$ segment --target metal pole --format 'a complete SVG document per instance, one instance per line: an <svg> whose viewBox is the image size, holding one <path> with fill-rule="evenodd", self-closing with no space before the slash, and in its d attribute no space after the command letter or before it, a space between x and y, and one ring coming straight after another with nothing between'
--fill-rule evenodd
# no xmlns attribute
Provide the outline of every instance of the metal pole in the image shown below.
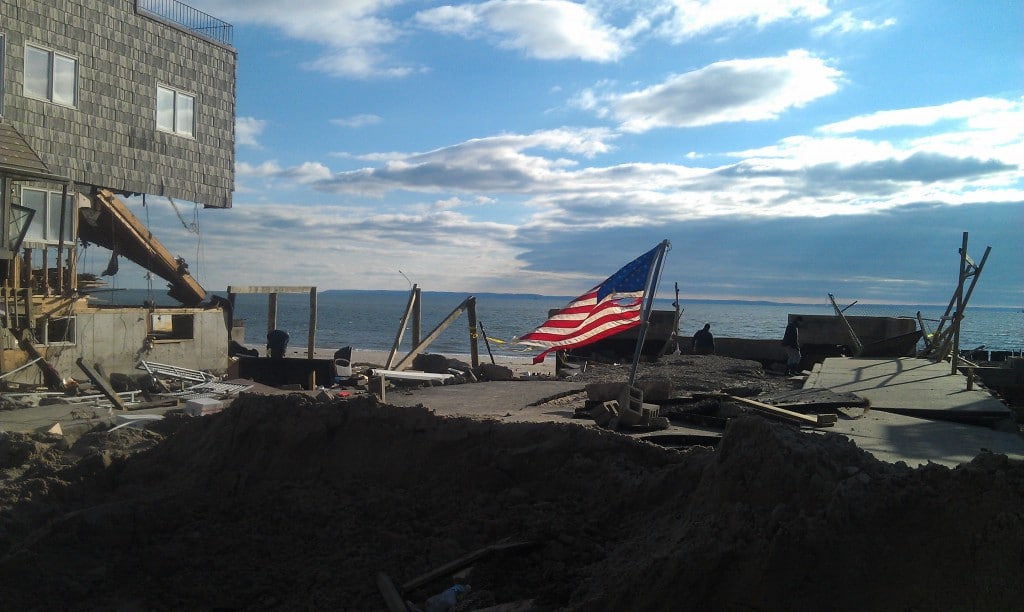
<svg viewBox="0 0 1024 612"><path fill-rule="evenodd" d="M661 269L668 246L668 240L663 240L660 244L649 272L645 287L644 304L641 315L641 324L627 385L632 386L634 382L649 322L650 313L653 308L654 295L661 273Z"/></svg>

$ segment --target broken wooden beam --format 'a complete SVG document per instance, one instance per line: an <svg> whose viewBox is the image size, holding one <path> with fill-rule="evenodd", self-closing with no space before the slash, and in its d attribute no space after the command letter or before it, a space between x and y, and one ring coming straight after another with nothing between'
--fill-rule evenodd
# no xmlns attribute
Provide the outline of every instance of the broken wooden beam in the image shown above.
<svg viewBox="0 0 1024 612"><path fill-rule="evenodd" d="M797 421L801 423L817 427L834 425L837 421L837 416L834 414L821 414L807 415L795 412L746 398L729 395L724 395L727 399L741 404L746 405L771 414Z"/></svg>
<svg viewBox="0 0 1024 612"><path fill-rule="evenodd" d="M388 611L391 612L407 612L408 609L400 594L395 587L389 576L383 572L377 572L376 581L379 590L383 598Z"/></svg>
<svg viewBox="0 0 1024 612"><path fill-rule="evenodd" d="M401 587L401 592L405 593L437 579L454 573L493 553L502 551L511 550L532 546L536 542L530 541L511 542L504 540L495 544L482 548L406 582Z"/></svg>
<svg viewBox="0 0 1024 612"><path fill-rule="evenodd" d="M105 397L113 403L115 407L123 411L127 411L127 407L110 385L109 381L95 369L89 366L85 363L83 358L79 357L76 362L80 368Z"/></svg>
<svg viewBox="0 0 1024 612"><path fill-rule="evenodd" d="M65 388L61 375L53 365L46 361L42 354L34 347L31 330L25 329L18 340L19 348L24 351L39 368L42 372L44 383L51 390L63 391Z"/></svg>

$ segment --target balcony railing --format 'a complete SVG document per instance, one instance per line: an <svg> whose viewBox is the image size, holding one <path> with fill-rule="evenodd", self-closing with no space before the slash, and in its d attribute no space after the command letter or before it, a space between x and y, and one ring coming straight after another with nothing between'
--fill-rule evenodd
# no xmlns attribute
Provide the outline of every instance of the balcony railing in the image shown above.
<svg viewBox="0 0 1024 612"><path fill-rule="evenodd" d="M141 14L146 14L179 26L198 35L231 46L232 40L233 26L201 11L176 0L136 0L136 11Z"/></svg>

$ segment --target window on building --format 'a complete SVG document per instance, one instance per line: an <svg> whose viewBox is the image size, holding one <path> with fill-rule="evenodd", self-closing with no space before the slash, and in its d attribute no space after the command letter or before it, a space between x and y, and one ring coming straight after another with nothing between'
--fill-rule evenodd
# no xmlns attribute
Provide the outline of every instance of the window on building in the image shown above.
<svg viewBox="0 0 1024 612"><path fill-rule="evenodd" d="M40 344L47 345L53 345L76 344L76 318L73 316L69 317L53 316L48 316L40 318L37 322L35 333L36 339Z"/></svg>
<svg viewBox="0 0 1024 612"><path fill-rule="evenodd" d="M152 337L154 341L170 341L189 340L194 339L194 318L192 314L164 314L152 313L151 316Z"/></svg>
<svg viewBox="0 0 1024 612"><path fill-rule="evenodd" d="M66 106L76 105L77 81L77 60L72 57L27 44L25 58L25 76L24 91L27 96L46 100Z"/></svg>
<svg viewBox="0 0 1024 612"><path fill-rule="evenodd" d="M157 86L157 128L163 131L191 137L194 133L195 96L190 94L162 86Z"/></svg>
<svg viewBox="0 0 1024 612"><path fill-rule="evenodd" d="M25 236L25 241L52 244L58 244L60 240L61 208L61 192L25 187L22 191L22 206L34 211L31 223ZM64 241L69 244L73 241L74 231L73 225L75 214L72 197L69 193L64 220Z"/></svg>

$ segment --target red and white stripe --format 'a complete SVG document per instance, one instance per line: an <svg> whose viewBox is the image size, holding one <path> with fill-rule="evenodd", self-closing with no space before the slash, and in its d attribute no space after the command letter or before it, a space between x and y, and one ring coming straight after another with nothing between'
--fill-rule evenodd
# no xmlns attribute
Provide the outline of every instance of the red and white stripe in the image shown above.
<svg viewBox="0 0 1024 612"><path fill-rule="evenodd" d="M640 324L643 292L621 293L607 296L601 303L597 302L598 286L589 292L575 299L536 329L520 337L519 342L528 345L544 348L543 352L534 358L534 363L540 363L552 350L563 350L585 345L619 333Z"/></svg>

